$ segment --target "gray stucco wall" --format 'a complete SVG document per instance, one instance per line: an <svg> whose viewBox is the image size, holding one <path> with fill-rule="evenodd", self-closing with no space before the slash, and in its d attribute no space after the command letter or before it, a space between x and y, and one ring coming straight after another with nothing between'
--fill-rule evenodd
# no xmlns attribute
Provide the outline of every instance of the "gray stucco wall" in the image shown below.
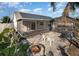
<svg viewBox="0 0 79 59"><path fill-rule="evenodd" d="M0 23L0 33L6 28L14 28L13 23Z"/></svg>

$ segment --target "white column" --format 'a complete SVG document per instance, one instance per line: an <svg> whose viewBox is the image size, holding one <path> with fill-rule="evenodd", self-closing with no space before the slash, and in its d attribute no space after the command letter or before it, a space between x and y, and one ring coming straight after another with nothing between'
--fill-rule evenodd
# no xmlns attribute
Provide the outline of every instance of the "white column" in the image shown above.
<svg viewBox="0 0 79 59"><path fill-rule="evenodd" d="M28 23L28 31L32 30L31 29L31 23Z"/></svg>
<svg viewBox="0 0 79 59"><path fill-rule="evenodd" d="M46 21L44 21L44 26L43 24L45 30L46 28Z"/></svg>
<svg viewBox="0 0 79 59"><path fill-rule="evenodd" d="M37 30L37 21L35 21L35 30Z"/></svg>
<svg viewBox="0 0 79 59"><path fill-rule="evenodd" d="M14 26L14 28L17 32L17 20L15 14L14 14L13 18L14 16L13 20Z"/></svg>

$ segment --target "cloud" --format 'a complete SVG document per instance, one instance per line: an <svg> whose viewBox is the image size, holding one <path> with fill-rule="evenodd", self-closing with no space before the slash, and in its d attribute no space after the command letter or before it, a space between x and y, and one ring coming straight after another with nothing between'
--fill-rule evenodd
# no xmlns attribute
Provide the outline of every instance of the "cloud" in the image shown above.
<svg viewBox="0 0 79 59"><path fill-rule="evenodd" d="M19 5L21 3L19 2L0 2L0 7L2 7L2 8L7 6L10 7L15 7Z"/></svg>
<svg viewBox="0 0 79 59"><path fill-rule="evenodd" d="M67 4L67 2L63 2L65 3L61 2L57 4L56 9L57 11L61 9L64 9Z"/></svg>
<svg viewBox="0 0 79 59"><path fill-rule="evenodd" d="M76 8L75 12L76 11L78 14L79 12L79 8Z"/></svg>
<svg viewBox="0 0 79 59"><path fill-rule="evenodd" d="M48 7L51 7L51 4L49 2Z"/></svg>
<svg viewBox="0 0 79 59"><path fill-rule="evenodd" d="M63 13L63 9L60 9L57 11L53 13L59 14L58 13L60 14Z"/></svg>
<svg viewBox="0 0 79 59"><path fill-rule="evenodd" d="M8 6L13 7L14 7L20 4L20 2L10 2L9 1Z"/></svg>
<svg viewBox="0 0 79 59"><path fill-rule="evenodd" d="M0 8L5 8L3 7L7 6L7 3L4 2L0 2Z"/></svg>
<svg viewBox="0 0 79 59"><path fill-rule="evenodd" d="M27 6L25 5L32 5L32 3L30 2L0 2L0 8L6 8L6 7L10 8L11 7L17 9L22 8Z"/></svg>
<svg viewBox="0 0 79 59"><path fill-rule="evenodd" d="M0 9L0 13L4 12L4 10Z"/></svg>
<svg viewBox="0 0 79 59"><path fill-rule="evenodd" d="M32 5L32 2L23 2L26 4Z"/></svg>
<svg viewBox="0 0 79 59"><path fill-rule="evenodd" d="M41 8L37 8L32 11L34 12L42 12L44 10Z"/></svg>
<svg viewBox="0 0 79 59"><path fill-rule="evenodd" d="M23 12L31 12L31 10L29 9L21 9L18 11Z"/></svg>
<svg viewBox="0 0 79 59"><path fill-rule="evenodd" d="M52 12L53 10L52 6L51 8L50 6L48 9L49 12Z"/></svg>
<svg viewBox="0 0 79 59"><path fill-rule="evenodd" d="M61 8L60 10L52 13L53 17L53 18L61 16L63 11Z"/></svg>

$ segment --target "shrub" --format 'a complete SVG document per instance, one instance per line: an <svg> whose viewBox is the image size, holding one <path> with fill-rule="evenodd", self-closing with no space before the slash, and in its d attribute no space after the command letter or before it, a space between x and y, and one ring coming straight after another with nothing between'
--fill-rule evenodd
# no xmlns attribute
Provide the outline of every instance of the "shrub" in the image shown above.
<svg viewBox="0 0 79 59"><path fill-rule="evenodd" d="M3 32L0 33L0 56L15 56L15 55L23 55L24 56L27 55L27 50L29 46L28 44L19 44L19 45L17 45L19 43L17 42L17 38L16 38L17 36L16 34L14 34L15 33L14 30L10 28L7 28L3 30ZM15 36L16 36L16 37ZM19 38L18 39L19 39Z"/></svg>

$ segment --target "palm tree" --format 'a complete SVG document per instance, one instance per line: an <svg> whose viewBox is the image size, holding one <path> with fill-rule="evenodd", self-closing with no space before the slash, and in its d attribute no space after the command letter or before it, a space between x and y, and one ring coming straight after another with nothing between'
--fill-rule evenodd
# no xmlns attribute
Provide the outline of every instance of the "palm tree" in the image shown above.
<svg viewBox="0 0 79 59"><path fill-rule="evenodd" d="M68 2L65 8L64 9L63 14L62 12L62 16L65 16L65 19L63 20L66 20L66 16L69 16L69 12L75 12L76 9L79 8L79 2ZM79 30L78 28L77 28L79 24L78 25L78 21L76 22L75 20L75 27L73 27L73 31L75 32ZM51 6L53 7L53 11L57 10L56 9L56 2L51 2Z"/></svg>
<svg viewBox="0 0 79 59"><path fill-rule="evenodd" d="M68 2L64 10L63 15L64 13L67 17L68 16L69 12L74 11L75 11L75 9L79 7L79 2ZM56 2L51 2L51 6L53 7L53 11L55 11L56 7Z"/></svg>

